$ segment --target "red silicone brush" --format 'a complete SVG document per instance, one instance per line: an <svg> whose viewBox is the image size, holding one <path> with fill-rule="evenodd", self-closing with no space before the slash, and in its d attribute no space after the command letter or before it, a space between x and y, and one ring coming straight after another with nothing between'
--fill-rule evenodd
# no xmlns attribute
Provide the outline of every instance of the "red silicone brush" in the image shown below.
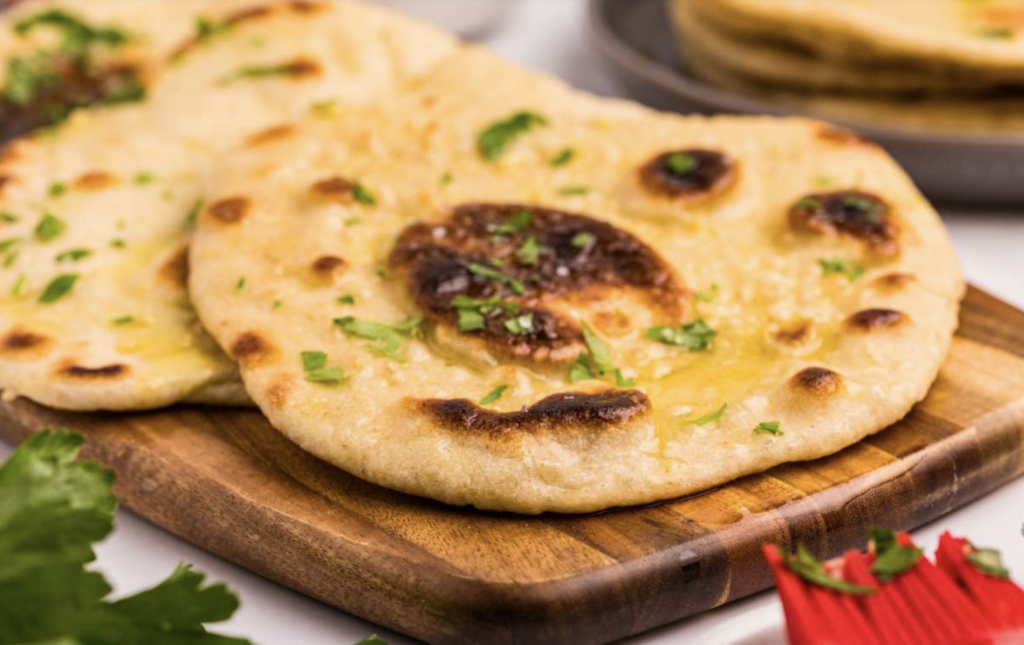
<svg viewBox="0 0 1024 645"><path fill-rule="evenodd" d="M873 528L871 550L867 553L851 551L836 561L820 563L799 544L795 554L784 553L772 544L762 549L774 574L786 617L789 643L798 645L1024 645L1024 592L1010 580L997 552L972 546L968 541L943 534L936 555L937 565L924 557L908 535Z"/></svg>

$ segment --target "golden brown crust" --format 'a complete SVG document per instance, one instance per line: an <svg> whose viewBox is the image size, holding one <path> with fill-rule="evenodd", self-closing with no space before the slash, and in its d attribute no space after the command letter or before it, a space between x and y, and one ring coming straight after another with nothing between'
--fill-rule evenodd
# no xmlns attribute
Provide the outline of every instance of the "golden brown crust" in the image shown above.
<svg viewBox="0 0 1024 645"><path fill-rule="evenodd" d="M822 367L810 367L802 370L793 376L789 382L791 389L800 394L809 395L815 398L824 399L837 393L842 386L842 379L835 371Z"/></svg>
<svg viewBox="0 0 1024 645"><path fill-rule="evenodd" d="M598 431L632 421L649 412L651 406L647 395L638 390L608 390L597 393L560 393L551 395L521 410L501 413L485 409L466 399L441 399L413 400L414 407L440 427L451 432L497 437L529 434L570 428L577 432Z"/></svg>
<svg viewBox="0 0 1024 645"><path fill-rule="evenodd" d="M103 170L95 170L84 173L75 179L73 184L74 188L87 191L93 191L102 190L116 185L120 182L115 175Z"/></svg>
<svg viewBox="0 0 1024 645"><path fill-rule="evenodd" d="M221 199L215 202L210 205L207 210L208 215L217 221L226 224L233 224L237 223L246 217L252 207L252 203L249 198L240 196Z"/></svg>
<svg viewBox="0 0 1024 645"><path fill-rule="evenodd" d="M275 351L272 345L256 332L248 331L237 336L230 346L230 354L246 368L257 365L273 356Z"/></svg>
<svg viewBox="0 0 1024 645"><path fill-rule="evenodd" d="M789 212L789 223L794 230L819 234L849 237L863 241L872 253L884 257L893 257L899 254L898 229L892 218L890 206L878 196L859 190L841 190L832 192L810 194L793 204Z"/></svg>
<svg viewBox="0 0 1024 645"><path fill-rule="evenodd" d="M908 317L904 313L889 309L876 308L860 311L850 316L846 321L846 328L852 331L868 332L897 327L908 321Z"/></svg>

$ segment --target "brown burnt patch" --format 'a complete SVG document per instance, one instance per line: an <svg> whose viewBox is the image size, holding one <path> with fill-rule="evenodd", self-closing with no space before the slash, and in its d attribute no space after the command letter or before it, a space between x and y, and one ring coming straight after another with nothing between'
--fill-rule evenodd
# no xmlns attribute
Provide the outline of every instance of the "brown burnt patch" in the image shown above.
<svg viewBox="0 0 1024 645"><path fill-rule="evenodd" d="M304 57L300 57L284 63L278 66L279 70L279 75L289 77L295 79L303 79L318 76L322 73L322 67L317 61Z"/></svg>
<svg viewBox="0 0 1024 645"><path fill-rule="evenodd" d="M37 351L51 342L49 338L41 334L18 328L14 328L7 332L0 340L0 352L7 353L21 353L33 351Z"/></svg>
<svg viewBox="0 0 1024 645"><path fill-rule="evenodd" d="M297 132L294 126L287 124L282 124L270 127L255 133L247 139L245 145L249 147L255 147L281 140L294 135Z"/></svg>
<svg viewBox="0 0 1024 645"><path fill-rule="evenodd" d="M845 325L850 331L865 332L870 332L893 328L903 325L909 319L904 313L889 309L867 309L854 314L846 320Z"/></svg>
<svg viewBox="0 0 1024 645"><path fill-rule="evenodd" d="M246 367L257 365L274 354L274 348L256 332L248 331L237 336L230 346L230 353L232 357Z"/></svg>
<svg viewBox="0 0 1024 645"><path fill-rule="evenodd" d="M76 178L73 183L73 187L80 190L89 191L97 191L113 187L119 183L118 177L106 171L97 170L87 172Z"/></svg>
<svg viewBox="0 0 1024 645"><path fill-rule="evenodd" d="M534 404L521 410L503 413L485 409L466 399L439 399L417 400L413 402L417 409L437 425L451 432L493 436L526 435L562 429L571 429L585 432L596 431L623 425L647 414L651 407L648 397L640 390L607 390L599 393L560 393L549 396Z"/></svg>
<svg viewBox="0 0 1024 645"><path fill-rule="evenodd" d="M309 0L293 0L286 5L294 14L307 15L318 13L325 10L328 6L323 2L317 2Z"/></svg>
<svg viewBox="0 0 1024 645"><path fill-rule="evenodd" d="M354 199L355 187L354 183L340 176L335 176L315 182L311 185L310 190L311 194L318 198L338 202L345 203L350 202Z"/></svg>
<svg viewBox="0 0 1024 645"><path fill-rule="evenodd" d="M300 0L294 0L290 2L271 5L257 5L236 10L223 18L222 23L230 27L235 27L265 19L275 15L282 15L288 13L304 16L312 15L326 9L327 5L321 2L316 2ZM168 59L174 61L182 58L202 42L199 38L193 36L183 42L173 50Z"/></svg>
<svg viewBox="0 0 1024 645"><path fill-rule="evenodd" d="M404 279L411 295L426 317L436 324L456 328L459 320L456 297L486 303L476 309L484 315L483 328L464 330L466 336L481 339L492 351L510 358L552 363L572 360L582 348L582 333L576 322L557 313L559 301L578 303L606 299L613 290L629 290L640 293L651 309L672 322L681 322L690 308L691 294L684 289L669 266L655 251L634 236L610 224L586 216L533 206L499 204L470 204L457 207L448 220L438 224L416 223L401 233L390 256L390 263ZM525 316L529 325L519 325Z"/></svg>
<svg viewBox="0 0 1024 645"><path fill-rule="evenodd" d="M789 382L790 388L797 393L811 396L815 398L827 398L837 393L842 386L842 379L836 372L822 367L810 367L804 369L793 376Z"/></svg>
<svg viewBox="0 0 1024 645"><path fill-rule="evenodd" d="M872 284L886 290L893 291L899 290L916 281L916 276L906 273L891 273L879 277L874 280Z"/></svg>
<svg viewBox="0 0 1024 645"><path fill-rule="evenodd" d="M872 194L855 190L843 190L831 192L811 194L797 201L789 210L789 221L792 228L797 231L834 236L845 236L860 240L877 256L892 257L899 254L898 228L892 220L891 209L885 201Z"/></svg>
<svg viewBox="0 0 1024 645"><path fill-rule="evenodd" d="M342 258L337 256L322 256L313 262L312 267L313 272L319 277L327 279L336 277L344 273L349 264Z"/></svg>
<svg viewBox="0 0 1024 645"><path fill-rule="evenodd" d="M677 200L686 203L697 203L709 200L725 192L737 182L739 175L738 163L729 156L721 152L707 149L687 149L666 152L657 156L642 166L639 171L640 182L648 192L661 197Z"/></svg>
<svg viewBox="0 0 1024 645"><path fill-rule="evenodd" d="M14 177L10 175L4 174L0 174L0 194L2 194L5 188L10 184L14 182Z"/></svg>
<svg viewBox="0 0 1024 645"><path fill-rule="evenodd" d="M128 366L120 363L106 365L94 367L83 366L69 360L60 366L57 375L78 380L116 380L127 376L130 370Z"/></svg>
<svg viewBox="0 0 1024 645"><path fill-rule="evenodd" d="M240 196L221 199L211 204L207 210L208 215L220 223L231 224L237 223L246 217L252 207L252 203L249 198Z"/></svg>
<svg viewBox="0 0 1024 645"><path fill-rule="evenodd" d="M806 343L810 340L813 334L813 324L809 321L803 320L787 324L771 331L769 335L770 340L775 343L787 347L797 347Z"/></svg>
<svg viewBox="0 0 1024 645"><path fill-rule="evenodd" d="M839 146L874 146L874 143L848 130L829 124L820 124L815 133L816 139Z"/></svg>
<svg viewBox="0 0 1024 645"><path fill-rule="evenodd" d="M187 286L189 271L188 248L183 246L178 249L163 263L158 272L159 277L165 280L174 286L185 290Z"/></svg>
<svg viewBox="0 0 1024 645"><path fill-rule="evenodd" d="M273 409L280 410L284 408L288 401L291 393L291 387L287 381L281 380L271 384L266 391L266 399L268 403Z"/></svg>

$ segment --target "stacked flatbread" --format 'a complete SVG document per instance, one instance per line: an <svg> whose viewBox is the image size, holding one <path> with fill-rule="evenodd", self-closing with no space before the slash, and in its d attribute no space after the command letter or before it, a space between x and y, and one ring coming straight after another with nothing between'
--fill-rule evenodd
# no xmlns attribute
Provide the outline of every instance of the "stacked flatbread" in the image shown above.
<svg viewBox="0 0 1024 645"><path fill-rule="evenodd" d="M169 55L141 104L79 111L51 137L37 136L12 146L0 170L14 178L0 196L0 210L30 215L2 225L17 256L0 274L17 293L0 299L0 387L50 405L83 409L156 407L181 400L234 401L239 371L247 393L281 432L311 453L372 482L449 503L520 512L581 512L675 497L782 463L828 455L898 420L927 393L951 342L963 287L947 235L936 214L898 167L878 147L818 122L797 119L680 117L583 94L412 23L354 4L315 5L286 2Z"/></svg>
<svg viewBox="0 0 1024 645"><path fill-rule="evenodd" d="M687 65L699 76L718 85L815 113L848 121L913 128L982 131L1024 130L1024 5L1016 0L831 0L671 0L670 13Z"/></svg>

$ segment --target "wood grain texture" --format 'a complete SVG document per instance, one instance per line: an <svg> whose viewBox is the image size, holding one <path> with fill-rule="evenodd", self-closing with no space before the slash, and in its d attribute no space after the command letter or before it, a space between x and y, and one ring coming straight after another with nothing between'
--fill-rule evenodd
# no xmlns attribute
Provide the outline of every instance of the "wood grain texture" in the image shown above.
<svg viewBox="0 0 1024 645"><path fill-rule="evenodd" d="M635 634L764 589L772 580L758 548L767 541L790 547L799 539L822 558L864 545L867 526L877 524L904 529L917 527L975 499L1024 472L1024 313L972 288L965 303L961 328L948 361L928 398L899 424L834 456L807 463L784 465L689 499L580 517L548 516L535 519L449 507L375 487L320 462L281 437L257 412L184 407L144 414L76 414L47 410L23 400L0 405L0 435L17 442L44 426L64 426L87 433L86 454L120 471L117 493L125 505L181 537L271 579L370 620L433 643L602 643Z"/></svg>

